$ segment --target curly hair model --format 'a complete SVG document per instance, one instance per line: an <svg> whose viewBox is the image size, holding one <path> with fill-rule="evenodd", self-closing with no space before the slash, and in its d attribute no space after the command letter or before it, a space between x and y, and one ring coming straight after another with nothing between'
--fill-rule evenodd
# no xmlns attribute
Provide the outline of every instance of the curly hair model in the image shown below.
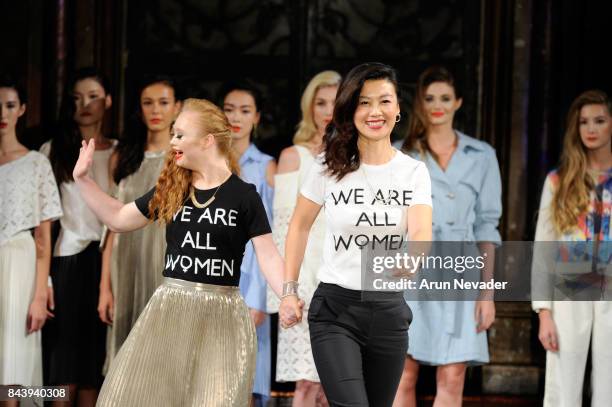
<svg viewBox="0 0 612 407"><path fill-rule="evenodd" d="M589 134L589 129L597 127L610 126L612 111L612 103L606 94L599 90L589 90L578 96L571 105L567 116L567 122L559 168L557 171L559 182L551 204L552 214L555 226L559 233L565 233L577 226L578 218L587 211L589 202L589 194L594 188L594 179L589 173L589 155L595 154L600 151L610 150L610 139L602 139L596 135ZM586 117L585 114L596 114L595 118Z"/></svg>
<svg viewBox="0 0 612 407"><path fill-rule="evenodd" d="M347 174L358 169L362 159L359 145L372 145L382 138L389 137L395 123L401 119L398 96L398 84L396 71L388 65L375 62L362 64L352 69L340 83L335 103L332 124L327 129L324 137L325 149L324 163L327 167L330 174L340 180ZM370 120L366 117L357 115L365 111L372 103L373 95L363 93L365 84L368 80L373 87L375 81L385 87L380 95L376 95L378 112L375 120Z"/></svg>
<svg viewBox="0 0 612 407"><path fill-rule="evenodd" d="M192 181L196 181L193 177L192 167L195 160L188 155L186 150L179 149L184 130L176 127L176 122L173 131L173 138L180 142L173 145L174 150L168 154L165 165L161 173L156 187L156 191L148 206L152 219L154 215L167 224L183 204L188 195ZM226 161L230 171L235 174L240 174L240 167L231 146L232 140L230 126L226 116L215 104L203 99L185 99L181 112L192 120L193 125L201 130L200 136L204 137L213 136L219 153Z"/></svg>
<svg viewBox="0 0 612 407"><path fill-rule="evenodd" d="M95 146L93 141L83 144L73 175L80 192L89 207L112 231L125 232L143 228L155 218L165 224L167 244L163 271L164 281L152 296L110 367L98 399L98 406L129 405L175 404L180 400L200 400L202 405L247 405L251 395L257 348L254 325L239 290L240 270L247 242L252 242L261 271L277 295L281 294L283 262L273 242L270 227L261 198L253 185L238 178L239 167L231 148L231 129L225 114L211 102L198 99L186 99L173 125L171 145L172 151L168 156L156 186L135 201L124 203L104 193L88 175ZM175 372L190 369L194 372L193 385L185 386L177 393ZM300 306L280 311L280 318L290 325L299 319ZM168 343L174 344L174 351L168 352ZM213 386L220 391L211 392Z"/></svg>
<svg viewBox="0 0 612 407"><path fill-rule="evenodd" d="M570 106L567 117L567 126L559 167L548 174L543 187L534 241L545 242L540 248L559 241L561 247L567 245L563 252L572 254L558 255L559 246L553 246L554 265L547 265L548 249L535 249L532 270L532 284L539 297L532 300L532 309L538 313L539 324L538 337L546 353L546 376L543 407L581 405L586 365L590 349L592 362L591 383L591 406L607 406L612 399L611 376L608 366L612 365L612 355L607 350L612 331L612 308L609 300L611 291L606 281L606 269L610 264L608 255L612 233L611 223L612 201L612 107L609 97L601 90L589 90L579 95ZM580 284L580 290L558 290L566 280L573 285Z"/></svg>

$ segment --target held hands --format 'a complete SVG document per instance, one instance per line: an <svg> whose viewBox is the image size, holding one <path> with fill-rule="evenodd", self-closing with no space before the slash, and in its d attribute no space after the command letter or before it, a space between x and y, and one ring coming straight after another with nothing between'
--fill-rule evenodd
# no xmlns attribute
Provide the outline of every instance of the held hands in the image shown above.
<svg viewBox="0 0 612 407"><path fill-rule="evenodd" d="M93 138L89 140L89 143L83 140L78 159L73 170L73 177L75 181L83 178L87 176L89 168L92 166L93 160L93 156L95 149L95 143Z"/></svg>
<svg viewBox="0 0 612 407"><path fill-rule="evenodd" d="M257 327L259 326L265 321L266 313L257 309L253 308L249 308L249 310L250 316L255 326Z"/></svg>
<svg viewBox="0 0 612 407"><path fill-rule="evenodd" d="M551 314L550 310L546 309L541 309L539 313L539 330L538 337L540 341L543 346L547 351L556 352L559 350L558 336L556 326Z"/></svg>
<svg viewBox="0 0 612 407"><path fill-rule="evenodd" d="M281 303L279 309L279 318L281 326L286 329L291 327L302 321L302 310L304 305L304 301L300 300L296 295L289 295L281 298Z"/></svg>

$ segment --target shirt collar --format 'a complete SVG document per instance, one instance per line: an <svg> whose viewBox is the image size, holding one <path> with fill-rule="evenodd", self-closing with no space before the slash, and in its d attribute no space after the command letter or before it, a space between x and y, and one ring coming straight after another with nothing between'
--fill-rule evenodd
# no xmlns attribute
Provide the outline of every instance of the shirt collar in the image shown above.
<svg viewBox="0 0 612 407"><path fill-rule="evenodd" d="M261 153L253 143L251 143L240 158L239 163L241 166L250 161L257 161L255 162L261 161Z"/></svg>

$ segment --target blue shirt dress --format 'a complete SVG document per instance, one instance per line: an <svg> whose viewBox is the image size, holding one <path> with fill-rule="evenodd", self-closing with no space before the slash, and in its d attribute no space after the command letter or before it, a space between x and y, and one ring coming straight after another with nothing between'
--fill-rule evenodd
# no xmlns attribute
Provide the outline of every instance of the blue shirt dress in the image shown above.
<svg viewBox="0 0 612 407"><path fill-rule="evenodd" d="M433 211L433 241L444 241L492 242L499 245L501 238L497 228L502 213L500 172L494 149L488 144L456 131L458 138L458 145L449 162L447 169L443 171L433 157L429 153L422 157L416 152L410 152L410 155L425 162L431 176ZM475 301L408 301L413 313L413 320L409 329L409 343L408 354L421 363L433 365L444 365L454 363L465 363L472 365L489 363L489 356L486 332L477 333L474 315Z"/></svg>
<svg viewBox="0 0 612 407"><path fill-rule="evenodd" d="M272 157L261 152L252 143L240 158L239 163L241 170L241 178L245 181L254 185L261 197L270 224L272 224L272 206L274 189L266 182L266 170ZM246 246L241 269L241 275L239 285L242 294L248 307L266 312L266 281L259 267L253 245L250 241ZM257 340L257 350L256 369L253 392L267 399L270 393L271 367L270 328L269 316L266 315L264 322L256 328ZM264 406L267 400L262 400Z"/></svg>

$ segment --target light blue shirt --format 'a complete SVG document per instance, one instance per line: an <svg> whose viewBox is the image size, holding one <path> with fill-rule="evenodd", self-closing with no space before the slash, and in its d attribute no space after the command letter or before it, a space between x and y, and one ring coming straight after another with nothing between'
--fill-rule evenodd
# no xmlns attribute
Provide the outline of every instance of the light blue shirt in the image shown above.
<svg viewBox="0 0 612 407"><path fill-rule="evenodd" d="M253 143L248 148L240 158L241 178L245 181L254 185L262 200L270 224L272 224L273 188L267 183L266 172L269 162L274 158L261 152ZM259 267L254 249L250 240L245 248L244 256L241 267L241 275L239 285L241 293L248 307L266 312L266 281ZM258 345L255 378L253 392L265 397L269 396L270 388L271 364L270 333L269 317L267 315L264 322L256 328Z"/></svg>

